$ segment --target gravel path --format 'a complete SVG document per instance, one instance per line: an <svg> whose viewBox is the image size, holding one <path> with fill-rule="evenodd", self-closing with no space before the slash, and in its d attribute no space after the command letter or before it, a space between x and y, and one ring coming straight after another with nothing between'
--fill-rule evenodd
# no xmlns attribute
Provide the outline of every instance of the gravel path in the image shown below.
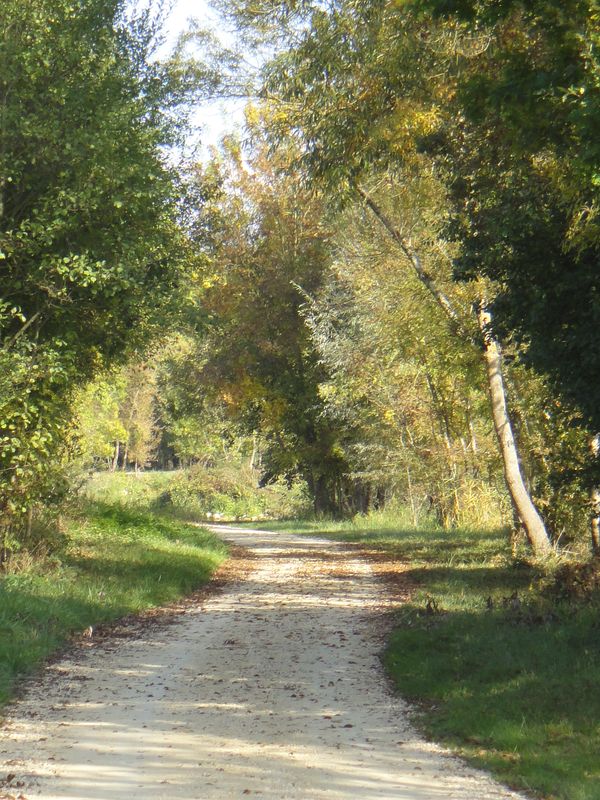
<svg viewBox="0 0 600 800"><path fill-rule="evenodd" d="M249 549L250 559L241 576L203 601L188 606L169 622L139 627L125 637L112 636L76 649L72 655L48 667L11 709L0 740L0 777L10 778L0 790L0 798L9 796L53 800L226 800L245 797L278 800L515 800L519 797L419 737L406 721L406 707L391 695L378 660L390 604L387 589L361 556L331 542L284 534L218 526L225 539Z"/></svg>

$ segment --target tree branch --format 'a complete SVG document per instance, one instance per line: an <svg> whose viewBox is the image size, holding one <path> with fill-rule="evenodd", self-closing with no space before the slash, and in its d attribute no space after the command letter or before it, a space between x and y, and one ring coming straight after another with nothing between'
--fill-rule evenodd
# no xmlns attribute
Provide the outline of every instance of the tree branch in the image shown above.
<svg viewBox="0 0 600 800"><path fill-rule="evenodd" d="M3 344L2 349L6 351L10 349L15 343L40 316L41 311L37 311L36 313L32 315L12 337Z"/></svg>
<svg viewBox="0 0 600 800"><path fill-rule="evenodd" d="M372 197L360 186L356 185L356 190L380 222L398 245L411 264L418 278L434 298L449 320L462 331L463 326L459 315L449 297L438 287L433 279L425 269L418 254L413 248L410 242L398 230Z"/></svg>

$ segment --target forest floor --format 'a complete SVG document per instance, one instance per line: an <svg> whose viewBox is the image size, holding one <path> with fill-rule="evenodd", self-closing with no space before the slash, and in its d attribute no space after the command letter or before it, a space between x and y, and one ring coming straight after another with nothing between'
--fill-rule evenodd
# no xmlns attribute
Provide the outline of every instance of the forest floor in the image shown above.
<svg viewBox="0 0 600 800"><path fill-rule="evenodd" d="M219 532L239 549L218 577L216 591L86 639L28 681L20 699L9 707L1 733L0 797L29 798L35 796L50 800L121 800L125 798L209 800L250 797L278 800L362 799L432 800L506 800L520 797L418 735L407 720L407 708L390 690L379 657L391 625L391 613L404 599L405 585L383 581L376 564L345 544L288 534L222 526Z"/></svg>

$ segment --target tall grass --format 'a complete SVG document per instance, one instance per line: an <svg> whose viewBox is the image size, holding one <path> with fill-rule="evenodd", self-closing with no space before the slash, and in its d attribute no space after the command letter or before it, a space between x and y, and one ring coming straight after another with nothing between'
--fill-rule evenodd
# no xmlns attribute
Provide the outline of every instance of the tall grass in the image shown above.
<svg viewBox="0 0 600 800"><path fill-rule="evenodd" d="M144 508L182 519L259 520L273 518L287 518L304 514L307 506L307 500L302 485L298 484L289 487L284 482L265 487L258 487L256 473L246 467L234 464L225 463L213 468L205 468L199 465L182 470L164 472L116 473L98 473L93 475L86 488L87 495L94 500L113 503L132 508Z"/></svg>

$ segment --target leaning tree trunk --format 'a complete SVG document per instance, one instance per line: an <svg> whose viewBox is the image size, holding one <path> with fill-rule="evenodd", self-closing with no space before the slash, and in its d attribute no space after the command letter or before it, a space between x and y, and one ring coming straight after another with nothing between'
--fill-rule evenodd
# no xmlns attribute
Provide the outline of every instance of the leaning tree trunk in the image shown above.
<svg viewBox="0 0 600 800"><path fill-rule="evenodd" d="M497 435L507 488L515 511L522 523L528 540L535 555L543 556L551 551L551 543L543 522L528 493L521 472L516 445L507 409L502 370L502 358L500 346L489 330L490 317L482 302L478 321L484 337L484 357L486 366L494 426ZM466 338L461 318L452 301L440 288L433 277L426 271L418 253L408 238L404 237L370 195L357 185L356 190L406 257L417 277L449 319L456 334L461 338Z"/></svg>
<svg viewBox="0 0 600 800"><path fill-rule="evenodd" d="M491 316L482 303L478 312L478 319L483 338L484 353L492 411L493 421L501 452L506 483L515 512L522 523L528 540L535 555L547 555L551 548L549 538L543 522L530 497L522 476L515 440L507 408L505 391L502 373L502 352L499 344L490 331Z"/></svg>

